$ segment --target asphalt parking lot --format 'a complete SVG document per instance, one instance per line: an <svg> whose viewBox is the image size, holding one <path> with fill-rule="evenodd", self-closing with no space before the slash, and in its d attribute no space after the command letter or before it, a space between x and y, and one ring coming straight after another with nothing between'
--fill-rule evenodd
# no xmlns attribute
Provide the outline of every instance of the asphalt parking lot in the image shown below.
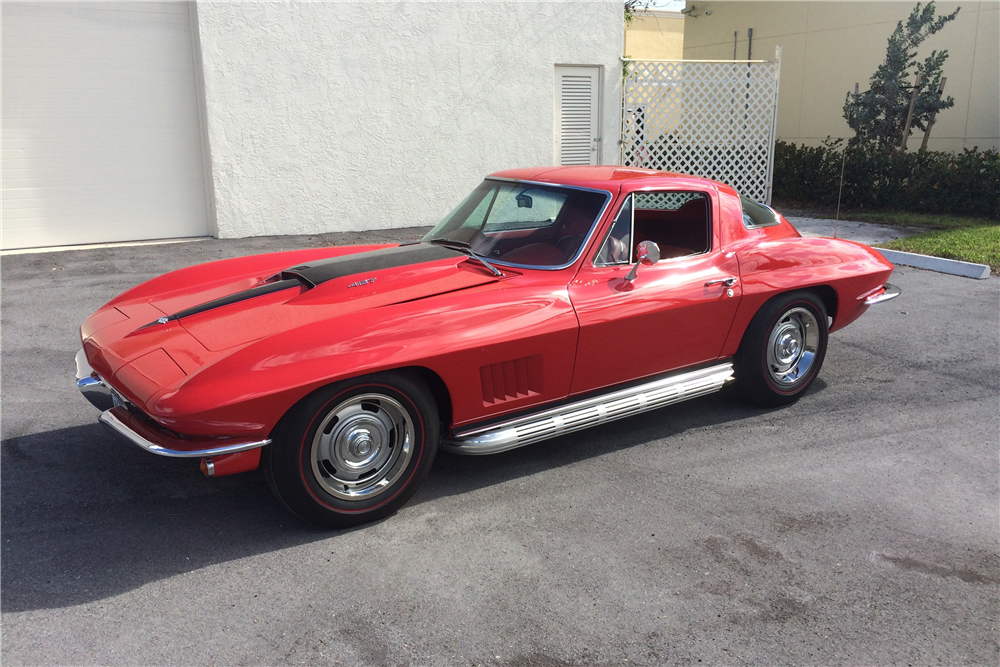
<svg viewBox="0 0 1000 667"><path fill-rule="evenodd" d="M769 664L880 665L999 664L1000 537L1000 284L902 268L891 279L904 293L833 336L820 378L798 405L768 411L746 406L727 392L488 458L441 455L425 485L402 511L381 522L345 532L320 532L282 511L258 473L206 480L193 461L163 459L113 440L96 424L97 412L76 392L73 363L81 320L112 296L161 272L216 258L332 242L414 238L420 230L398 232L236 240L5 256L2 260L2 506L2 656L3 665L103 664L561 665Z"/></svg>

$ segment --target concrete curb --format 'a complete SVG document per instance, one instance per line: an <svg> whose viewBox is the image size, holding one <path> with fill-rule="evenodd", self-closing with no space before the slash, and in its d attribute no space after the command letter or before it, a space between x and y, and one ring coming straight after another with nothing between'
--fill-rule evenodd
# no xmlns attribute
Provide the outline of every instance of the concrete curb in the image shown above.
<svg viewBox="0 0 1000 667"><path fill-rule="evenodd" d="M886 249L874 248L879 252L889 261L896 264L930 270L947 274L972 278L981 280L990 279L990 266L912 253Z"/></svg>

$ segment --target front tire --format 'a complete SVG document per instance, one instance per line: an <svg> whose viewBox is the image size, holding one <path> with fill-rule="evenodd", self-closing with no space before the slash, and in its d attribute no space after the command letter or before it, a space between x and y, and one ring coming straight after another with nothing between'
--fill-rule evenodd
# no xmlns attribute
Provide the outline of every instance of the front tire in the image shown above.
<svg viewBox="0 0 1000 667"><path fill-rule="evenodd" d="M382 373L327 386L306 397L283 418L272 435L272 444L266 448L262 463L269 485L276 496L287 508L302 519L326 528L343 528L375 520L392 514L412 496L428 473L435 457L439 438L438 412L427 388L416 376L404 373Z"/></svg>
<svg viewBox="0 0 1000 667"><path fill-rule="evenodd" d="M775 407L792 403L798 400L816 378L824 360L828 341L827 313L823 303L814 293L802 291L778 296L767 303L754 317L748 327L736 356L737 381L745 398L755 404L765 407Z"/></svg>

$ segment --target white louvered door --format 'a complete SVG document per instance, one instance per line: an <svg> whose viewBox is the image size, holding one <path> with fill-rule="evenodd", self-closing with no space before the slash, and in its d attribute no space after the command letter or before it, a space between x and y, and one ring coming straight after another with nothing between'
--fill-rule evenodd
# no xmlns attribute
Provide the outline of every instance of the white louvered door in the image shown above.
<svg viewBox="0 0 1000 667"><path fill-rule="evenodd" d="M600 67L556 66L556 99L555 158L558 165L594 165L601 163L600 148L601 141L599 112L600 106Z"/></svg>

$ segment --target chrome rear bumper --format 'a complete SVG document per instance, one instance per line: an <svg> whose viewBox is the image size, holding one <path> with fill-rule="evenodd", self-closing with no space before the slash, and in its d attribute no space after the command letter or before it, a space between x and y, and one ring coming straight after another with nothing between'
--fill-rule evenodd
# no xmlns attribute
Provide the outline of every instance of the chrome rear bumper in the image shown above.
<svg viewBox="0 0 1000 667"><path fill-rule="evenodd" d="M888 301L899 296L901 292L900 288L890 284L886 283L882 289L868 296L864 300L864 305L869 306L874 305Z"/></svg>

